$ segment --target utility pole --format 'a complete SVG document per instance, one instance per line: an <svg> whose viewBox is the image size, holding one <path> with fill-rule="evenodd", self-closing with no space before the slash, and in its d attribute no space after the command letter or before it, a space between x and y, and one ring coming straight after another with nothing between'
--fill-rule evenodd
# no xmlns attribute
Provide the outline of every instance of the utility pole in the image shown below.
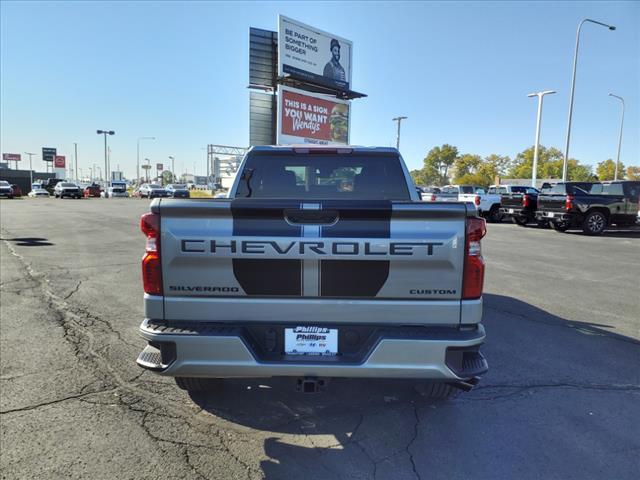
<svg viewBox="0 0 640 480"><path fill-rule="evenodd" d="M533 163L532 170L532 181L531 186L535 188L536 187L539 146L540 139L541 121L542 110L543 100L544 95L557 93L550 89L549 91L545 91L534 93L529 94L528 97L538 97L538 107L537 114L536 133L535 142Z"/></svg>
<svg viewBox="0 0 640 480"><path fill-rule="evenodd" d="M32 156L37 154L34 153L24 152L24 154L29 156L29 160L30 180L30 189L32 189L33 181L33 177L32 160Z"/></svg>
<svg viewBox="0 0 640 480"><path fill-rule="evenodd" d="M115 131L109 130L97 130L96 132L99 136L101 133L104 137L104 150L105 172L105 192L107 191L108 185L108 180L107 178L109 174L109 165L107 139L107 135L115 135Z"/></svg>
<svg viewBox="0 0 640 480"><path fill-rule="evenodd" d="M176 182L175 165L175 158L172 156L168 156L168 157L171 161L171 171L174 183L175 182Z"/></svg>
<svg viewBox="0 0 640 480"><path fill-rule="evenodd" d="M74 152L75 166L75 170L76 182L79 182L78 160L77 155L77 144L78 143L74 142Z"/></svg>
<svg viewBox="0 0 640 480"><path fill-rule="evenodd" d="M400 147L400 137L401 125L401 121L408 118L409 117L404 116L400 116L392 119L392 121L396 121L397 123L397 138L396 147L399 151Z"/></svg>
<svg viewBox="0 0 640 480"><path fill-rule="evenodd" d="M624 120L624 112L625 108L624 99L621 97L612 93L607 94L612 97L616 98L621 101L622 106L621 121L618 146L617 154L617 158L615 167L614 180L618 180L618 175L620 160L621 145L622 139Z"/></svg>

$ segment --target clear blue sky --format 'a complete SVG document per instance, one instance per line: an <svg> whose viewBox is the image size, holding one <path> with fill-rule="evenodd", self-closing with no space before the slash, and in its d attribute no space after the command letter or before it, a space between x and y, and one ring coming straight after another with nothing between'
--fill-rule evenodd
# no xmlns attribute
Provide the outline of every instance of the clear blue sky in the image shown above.
<svg viewBox="0 0 640 480"><path fill-rule="evenodd" d="M581 18L588 17L617 25L616 32L589 23L583 28L576 90L571 156L589 165L616 155L620 104L606 95L611 91L626 98L627 107L622 155L623 163L640 165L640 33L640 2L496 2L318 3L297 1L280 3L154 2L1 2L1 152L40 152L42 146L53 146L69 157L77 141L81 168L103 161L102 138L96 135L95 129L113 129L118 133L110 139L113 166L120 165L129 177L135 173L136 137L156 136L156 142L143 142L143 156L165 164L169 155L176 156L176 168L205 173L205 144L248 145L248 30L250 26L276 30L278 12L354 41L353 89L369 94L367 98L354 101L351 140L360 145L395 145L395 125L390 118L401 114L410 117L403 125L401 150L410 168L419 167L426 152L435 145L450 143L467 153L514 155L534 142L536 101L525 96L531 92L553 88L559 93L546 98L543 119L542 144L563 149L576 27Z"/></svg>

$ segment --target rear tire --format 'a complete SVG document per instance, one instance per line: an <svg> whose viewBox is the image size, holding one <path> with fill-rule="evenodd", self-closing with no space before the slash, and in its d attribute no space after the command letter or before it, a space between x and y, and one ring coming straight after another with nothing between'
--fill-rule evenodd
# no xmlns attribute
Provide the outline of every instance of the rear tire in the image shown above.
<svg viewBox="0 0 640 480"><path fill-rule="evenodd" d="M223 384L223 380L219 378L209 378L187 377L175 377L175 382L180 389L192 392L202 392L213 391L221 389Z"/></svg>
<svg viewBox="0 0 640 480"><path fill-rule="evenodd" d="M493 205L487 215L487 219L491 222L494 223L498 223L502 221L503 216L500 212L500 207L497 205Z"/></svg>
<svg viewBox="0 0 640 480"><path fill-rule="evenodd" d="M525 227L527 224L529 219L528 218L524 218L517 216L512 216L512 222L520 226L521 226Z"/></svg>
<svg viewBox="0 0 640 480"><path fill-rule="evenodd" d="M570 226L568 222L550 222L551 226L555 231L560 232L566 232L569 228Z"/></svg>
<svg viewBox="0 0 640 480"><path fill-rule="evenodd" d="M460 391L459 389L448 384L443 382L428 382L419 386L418 392L423 396L430 399L441 400L452 398L457 395Z"/></svg>
<svg viewBox="0 0 640 480"><path fill-rule="evenodd" d="M604 232L608 225L606 216L603 212L599 211L594 211L589 213L588 213L582 223L582 229L585 234L594 236L596 235L600 235Z"/></svg>

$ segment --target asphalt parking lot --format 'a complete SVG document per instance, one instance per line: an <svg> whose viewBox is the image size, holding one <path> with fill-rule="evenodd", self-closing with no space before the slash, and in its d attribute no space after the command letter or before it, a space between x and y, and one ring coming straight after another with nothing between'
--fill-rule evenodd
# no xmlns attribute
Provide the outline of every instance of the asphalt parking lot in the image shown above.
<svg viewBox="0 0 640 480"><path fill-rule="evenodd" d="M425 400L415 382L334 379L325 393L305 396L294 391L293 380L228 381L222 393L191 398L170 380L139 370L134 361L145 342L136 333L143 314L139 265L145 242L137 223L150 202L136 199L82 200L24 199L0 202L1 233L0 414L0 469L3 478L183 479L440 479L463 478L486 479L636 479L640 468L640 232L618 231L597 238L505 224L491 224L483 246L487 263L484 320L488 335L484 351L491 368L476 390L445 402Z"/></svg>

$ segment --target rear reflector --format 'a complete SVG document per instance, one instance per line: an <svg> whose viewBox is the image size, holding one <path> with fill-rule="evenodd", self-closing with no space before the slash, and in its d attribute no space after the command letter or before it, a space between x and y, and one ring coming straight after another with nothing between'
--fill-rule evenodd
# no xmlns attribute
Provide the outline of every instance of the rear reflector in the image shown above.
<svg viewBox="0 0 640 480"><path fill-rule="evenodd" d="M466 233L466 252L464 270L462 299L476 299L482 296L485 265L481 252L481 240L486 234L486 224L484 218L474 217L467 218Z"/></svg>
<svg viewBox="0 0 640 480"><path fill-rule="evenodd" d="M146 236L146 252L142 260L142 272L143 286L145 293L152 295L163 295L162 282L162 275L160 253L160 215L152 213L148 213L141 216L140 225L142 231Z"/></svg>

